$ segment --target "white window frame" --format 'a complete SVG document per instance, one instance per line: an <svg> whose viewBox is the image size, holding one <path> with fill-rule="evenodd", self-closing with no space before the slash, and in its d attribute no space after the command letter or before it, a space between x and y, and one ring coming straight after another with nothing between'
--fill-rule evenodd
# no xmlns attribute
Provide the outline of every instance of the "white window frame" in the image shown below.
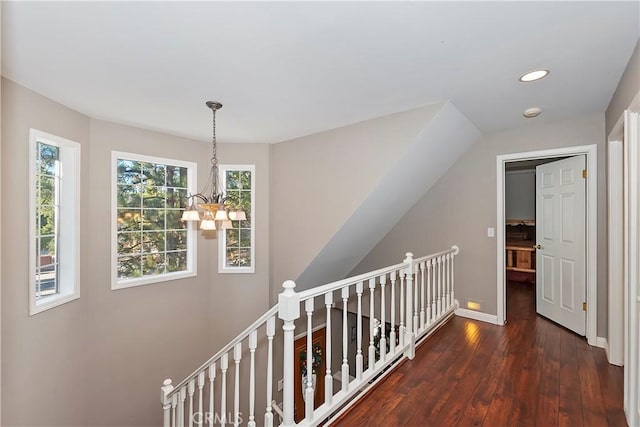
<svg viewBox="0 0 640 427"><path fill-rule="evenodd" d="M187 168L187 194L196 193L197 164L193 162L119 151L112 151L112 157L111 168L112 172L111 183L111 275L111 289L116 290L192 277L197 275L197 241L196 228L191 222L187 222L187 271L173 272L150 276L143 276L138 278L118 279L117 262L118 256L117 237L118 233L117 226L117 197L118 177L117 160L122 159L183 167Z"/></svg>
<svg viewBox="0 0 640 427"><path fill-rule="evenodd" d="M226 195L226 175L227 171L247 171L251 172L251 212L249 213L251 220L251 266L247 267L229 266L226 265L226 231L222 230L219 237L218 254L218 273L226 274L245 273L255 273L255 266L256 262L255 255L255 231L256 227L255 206L255 180L256 176L255 171L255 165L251 164L231 164L229 165L219 165L219 171L222 190Z"/></svg>
<svg viewBox="0 0 640 427"><path fill-rule="evenodd" d="M29 129L29 235L30 239L29 248L29 298L30 316L80 298L80 223L81 145L77 142L34 129ZM37 299L35 286L36 278L36 255L37 249L35 244L36 236L36 166L37 146L38 142L58 147L60 155L60 168L61 184L58 220L61 224L60 229L59 247L56 256L59 270L58 293Z"/></svg>

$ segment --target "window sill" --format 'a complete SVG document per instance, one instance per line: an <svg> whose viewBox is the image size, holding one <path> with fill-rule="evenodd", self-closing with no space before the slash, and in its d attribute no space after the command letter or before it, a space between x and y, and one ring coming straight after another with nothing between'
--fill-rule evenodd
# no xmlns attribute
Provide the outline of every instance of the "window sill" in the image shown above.
<svg viewBox="0 0 640 427"><path fill-rule="evenodd" d="M254 274L255 272L255 268L253 267L221 267L218 271L219 274Z"/></svg>
<svg viewBox="0 0 640 427"><path fill-rule="evenodd" d="M197 276L197 271L182 271L184 272L169 273L157 276L146 276L139 278L119 280L112 281L111 290L116 290L158 283L175 280Z"/></svg>
<svg viewBox="0 0 640 427"><path fill-rule="evenodd" d="M31 306L29 315L31 316L45 311L80 298L79 291L78 293L72 294L51 295L51 296L44 297L37 301L34 301Z"/></svg>

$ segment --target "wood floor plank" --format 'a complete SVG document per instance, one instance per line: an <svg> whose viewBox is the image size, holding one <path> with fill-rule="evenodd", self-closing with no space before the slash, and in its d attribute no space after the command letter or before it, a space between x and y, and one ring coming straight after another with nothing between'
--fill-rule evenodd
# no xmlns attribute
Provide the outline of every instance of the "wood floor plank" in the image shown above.
<svg viewBox="0 0 640 427"><path fill-rule="evenodd" d="M405 361L332 425L339 426L484 426L491 427L514 426L598 426L626 426L622 406L622 368L608 364L603 350L588 346L585 339L536 314L534 287L530 284L509 283L507 289L508 323L502 327L458 317L452 319L418 348L414 359Z"/></svg>

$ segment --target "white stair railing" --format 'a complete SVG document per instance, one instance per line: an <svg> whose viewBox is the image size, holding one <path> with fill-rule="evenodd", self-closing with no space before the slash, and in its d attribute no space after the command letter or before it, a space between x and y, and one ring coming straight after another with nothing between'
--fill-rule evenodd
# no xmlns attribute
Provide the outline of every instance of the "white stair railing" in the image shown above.
<svg viewBox="0 0 640 427"><path fill-rule="evenodd" d="M357 400L362 390L383 378L389 367L406 358L413 359L417 341L434 331L453 315L456 304L454 293L454 259L459 249L455 246L448 250L416 259L409 252L402 263L300 292L295 292L295 282L285 281L277 304L175 387L170 379L165 380L161 388L164 427L246 425L250 427L261 425L272 427L275 423L285 427L297 425L316 426L336 416ZM294 340L297 325L305 330L307 374L300 385L296 383ZM324 359L318 372L314 372L314 323L324 323L325 331ZM312 375L325 377L323 403L314 408L316 382ZM304 404L302 421L295 422L295 393L302 393ZM282 373L282 405L274 406L279 396L274 396L274 375ZM274 369L274 341L282 344L282 371ZM342 322L340 330L332 330L332 315ZM355 325L348 323L352 315L356 316ZM263 384L266 389L257 392L258 383ZM277 334L276 322L281 324L281 334ZM334 391L334 378L341 383ZM355 353L349 346L355 340ZM256 366L267 367L259 371Z"/></svg>

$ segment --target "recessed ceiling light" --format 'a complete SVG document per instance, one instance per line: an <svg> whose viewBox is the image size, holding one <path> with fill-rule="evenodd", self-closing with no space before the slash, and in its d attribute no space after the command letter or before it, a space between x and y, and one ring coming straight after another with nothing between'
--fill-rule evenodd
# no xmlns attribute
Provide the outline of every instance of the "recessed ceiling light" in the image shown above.
<svg viewBox="0 0 640 427"><path fill-rule="evenodd" d="M526 118L534 118L541 114L542 111L541 108L537 107L527 108L523 113L523 116Z"/></svg>
<svg viewBox="0 0 640 427"><path fill-rule="evenodd" d="M535 70L527 73L521 76L519 79L522 82L528 82L535 81L541 79L545 77L549 74L549 70L543 69L539 69L541 70Z"/></svg>

